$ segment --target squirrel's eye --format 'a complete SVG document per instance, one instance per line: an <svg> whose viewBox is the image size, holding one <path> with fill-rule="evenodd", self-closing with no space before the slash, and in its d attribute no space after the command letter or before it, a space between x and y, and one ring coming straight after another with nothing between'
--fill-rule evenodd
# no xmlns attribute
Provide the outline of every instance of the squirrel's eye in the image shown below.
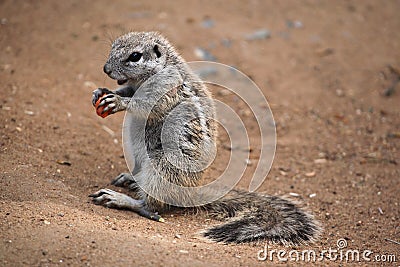
<svg viewBox="0 0 400 267"><path fill-rule="evenodd" d="M142 56L142 53L137 52L133 52L127 59L127 61L132 62L136 62L140 60Z"/></svg>

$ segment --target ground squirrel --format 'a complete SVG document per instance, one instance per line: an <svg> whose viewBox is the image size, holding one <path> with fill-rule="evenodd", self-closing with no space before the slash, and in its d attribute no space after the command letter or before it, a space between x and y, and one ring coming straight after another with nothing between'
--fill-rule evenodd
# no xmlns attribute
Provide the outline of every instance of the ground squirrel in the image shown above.
<svg viewBox="0 0 400 267"><path fill-rule="evenodd" d="M135 164L132 173L122 173L112 181L113 185L129 188L135 193L136 199L109 189L102 189L90 196L95 204L102 205L111 208L128 209L148 218L158 221L164 221L157 212L164 212L176 200L190 202L190 195L182 195L165 188L163 182L167 181L175 185L187 187L194 187L198 185L204 171L215 153L216 135L215 111L211 95L165 37L155 32L132 32L121 36L114 41L104 71L109 77L116 80L121 87L114 91L103 88L99 88L93 92L92 105L103 107L102 113L114 113L125 110L131 114L130 118L129 135L133 137L130 144ZM264 240L285 244L299 244L315 240L321 230L319 224L310 214L288 199L269 195L234 190L220 199L201 207L214 217L226 221L224 224L205 230L203 235L216 241L237 243Z"/></svg>

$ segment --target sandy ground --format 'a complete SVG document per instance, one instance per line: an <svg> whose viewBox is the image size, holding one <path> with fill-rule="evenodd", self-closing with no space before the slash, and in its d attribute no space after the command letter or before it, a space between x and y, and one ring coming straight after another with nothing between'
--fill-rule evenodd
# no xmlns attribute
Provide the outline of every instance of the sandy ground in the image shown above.
<svg viewBox="0 0 400 267"><path fill-rule="evenodd" d="M337 248L337 240L346 239L347 249L372 251L371 261L396 259L395 267L400 263L400 245L391 241L400 241L399 206L400 184L400 30L400 1L249 1L248 5L238 2L206 1L142 2L132 1L0 1L0 187L0 266L126 266L147 265L186 266L251 266L272 264L268 259L261 263L257 258L258 251L264 248L264 243L236 245L227 245L208 242L200 238L198 232L213 223L204 215L168 214L164 224L150 221L130 212L107 209L91 203L87 195L101 188L108 187L111 179L126 168L121 145L122 113L104 119L97 117L91 104L91 93L97 86L113 88L117 85L102 72L112 38L130 30L158 30L168 37L186 60L199 60L194 51L196 47L207 49L218 61L238 68L254 80L268 99L277 124L277 152L271 171L259 190L275 195L294 193L301 195L305 204L323 224L325 230L317 243L291 249L271 244L270 249L324 250ZM246 36L260 29L270 30L270 37L265 39L246 40ZM315 262L320 265L346 265L345 260ZM207 176L212 177L219 170L211 169ZM240 109L233 100L230 104L236 110ZM66 161L72 165L61 165L56 161ZM361 259L360 265L372 264ZM255 152L251 160L258 160ZM105 127L114 131L112 136ZM249 179L248 171L243 179Z"/></svg>

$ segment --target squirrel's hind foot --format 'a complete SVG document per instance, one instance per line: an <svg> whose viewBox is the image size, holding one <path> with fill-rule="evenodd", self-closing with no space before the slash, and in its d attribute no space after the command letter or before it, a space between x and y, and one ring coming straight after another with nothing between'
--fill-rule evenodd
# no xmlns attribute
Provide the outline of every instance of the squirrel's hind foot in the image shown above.
<svg viewBox="0 0 400 267"><path fill-rule="evenodd" d="M97 205L101 205L109 208L131 210L146 218L160 222L164 222L164 220L161 216L154 212L147 210L143 200L137 200L130 197L122 193L116 192L112 190L108 189L102 189L88 196L92 197L92 201Z"/></svg>

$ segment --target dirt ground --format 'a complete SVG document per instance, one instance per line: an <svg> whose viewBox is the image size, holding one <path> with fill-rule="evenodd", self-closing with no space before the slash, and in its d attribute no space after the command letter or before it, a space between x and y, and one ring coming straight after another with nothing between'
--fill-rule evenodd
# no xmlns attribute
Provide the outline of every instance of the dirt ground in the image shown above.
<svg viewBox="0 0 400 267"><path fill-rule="evenodd" d="M199 60L194 50L198 47L206 49L220 62L238 68L253 79L268 99L277 124L277 151L271 171L259 190L274 195L299 194L308 208L324 226L324 232L316 244L295 248L270 245L269 249L311 249L319 252L330 248L337 249L337 240L345 239L350 250L372 250L371 262L360 259L359 265L380 264L379 259L389 261L391 255L396 256L396 267L400 261L400 239L400 168L400 1L251 1L247 3L226 1L77 1L0 1L0 187L0 266L162 266L259 266L272 264L269 260L259 262L257 255L265 243L234 245L212 243L199 238L199 232L212 223L205 215L168 214L164 224L150 221L130 212L107 209L91 203L87 196L100 188L108 187L111 179L127 169L121 145L122 113L103 119L97 116L91 104L91 92L98 87L116 88L116 83L101 72L113 38L127 31L158 30L168 37L187 61ZM247 35L261 29L270 30L270 36L248 40ZM325 260L318 265L346 265L345 260ZM219 170L212 169L207 175L211 177ZM239 110L233 100L230 106ZM71 163L62 166L61 161ZM273 261L279 263L276 254ZM297 264L309 264L300 260Z"/></svg>

